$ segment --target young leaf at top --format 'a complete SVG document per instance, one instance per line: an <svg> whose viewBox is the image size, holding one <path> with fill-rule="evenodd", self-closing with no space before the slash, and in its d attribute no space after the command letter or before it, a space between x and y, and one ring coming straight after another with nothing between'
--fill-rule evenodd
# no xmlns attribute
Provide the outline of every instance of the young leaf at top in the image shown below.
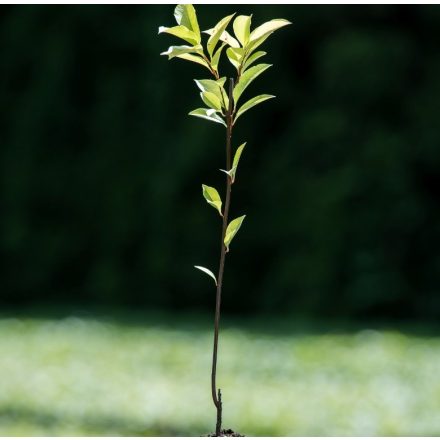
<svg viewBox="0 0 440 440"><path fill-rule="evenodd" d="M273 19L265 23L254 29L250 35L249 39L250 43L255 41L262 37L272 33L277 30L292 23L287 20L283 19Z"/></svg>
<svg viewBox="0 0 440 440"><path fill-rule="evenodd" d="M267 100L275 97L274 95L262 94L252 98L242 105L237 112L234 120L234 124L240 116L248 110L257 105Z"/></svg>
<svg viewBox="0 0 440 440"><path fill-rule="evenodd" d="M206 268L201 266L193 266L196 268L204 272L214 279L215 283L216 287L217 285L217 280L213 272Z"/></svg>
<svg viewBox="0 0 440 440"><path fill-rule="evenodd" d="M233 17L234 15L233 13L232 15L225 17L218 22L214 28L210 37L208 40L207 45L207 49L210 56L211 58L212 56L215 48L222 34Z"/></svg>
<svg viewBox="0 0 440 440"><path fill-rule="evenodd" d="M226 230L224 241L227 251L229 251L229 246L232 240L240 228L243 221L246 216L247 215L243 215L243 216L237 218L230 222Z"/></svg>
<svg viewBox="0 0 440 440"><path fill-rule="evenodd" d="M271 34L270 32L269 34L267 34L254 41L250 41L247 46L247 51L249 55L257 49Z"/></svg>
<svg viewBox="0 0 440 440"><path fill-rule="evenodd" d="M217 209L221 217L222 216L223 216L221 209L222 205L222 202L219 194L215 188L207 186L202 184L202 192L204 197L208 203L216 209Z"/></svg>
<svg viewBox="0 0 440 440"><path fill-rule="evenodd" d="M239 48L240 47L240 43L225 30L220 36L219 40L227 44L231 47L235 48ZM211 36L214 32L214 28L213 28L206 30L202 32L205 33Z"/></svg>
<svg viewBox="0 0 440 440"><path fill-rule="evenodd" d="M197 45L200 44L200 35L198 36L192 31L184 26L180 25L169 28L163 26L159 27L159 33L167 33L175 36L184 40L193 45Z"/></svg>
<svg viewBox="0 0 440 440"><path fill-rule="evenodd" d="M239 81L235 86L233 92L234 102L236 105L240 97L243 92L253 80L270 67L271 67L271 64L259 64L252 67L247 70L241 77Z"/></svg>
<svg viewBox="0 0 440 440"><path fill-rule="evenodd" d="M196 12L192 4L178 4L174 11L174 16L178 25L184 26L194 33L198 39L199 44L201 40L200 30L197 19Z"/></svg>
<svg viewBox="0 0 440 440"><path fill-rule="evenodd" d="M216 110L209 108L210 109L204 108L199 108L190 112L189 115L197 117L208 120L212 122L220 123L226 127L226 124L224 120L218 115Z"/></svg>
<svg viewBox="0 0 440 440"><path fill-rule="evenodd" d="M252 52L259 46L276 30L287 25L292 24L288 20L280 19L276 19L269 21L258 27L250 34L249 42L247 47L248 53Z"/></svg>
<svg viewBox="0 0 440 440"><path fill-rule="evenodd" d="M236 17L233 23L234 34L243 47L247 44L250 34L251 16L240 15Z"/></svg>

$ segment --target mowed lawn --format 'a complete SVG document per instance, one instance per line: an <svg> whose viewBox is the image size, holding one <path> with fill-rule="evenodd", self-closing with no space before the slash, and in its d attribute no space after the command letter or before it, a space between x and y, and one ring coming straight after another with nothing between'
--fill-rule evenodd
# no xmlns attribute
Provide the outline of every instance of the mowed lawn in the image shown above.
<svg viewBox="0 0 440 440"><path fill-rule="evenodd" d="M210 394L210 371L212 332L210 320L189 315L175 319L171 314L134 322L72 317L62 318L17 318L5 317L0 319L0 435L5 436L146 436L203 435L214 429L215 413ZM287 318L272 321L262 318L259 322L223 321L220 344L218 379L224 399L224 425L248 435L263 436L440 436L440 338L393 330L358 329L347 332L288 330Z"/></svg>

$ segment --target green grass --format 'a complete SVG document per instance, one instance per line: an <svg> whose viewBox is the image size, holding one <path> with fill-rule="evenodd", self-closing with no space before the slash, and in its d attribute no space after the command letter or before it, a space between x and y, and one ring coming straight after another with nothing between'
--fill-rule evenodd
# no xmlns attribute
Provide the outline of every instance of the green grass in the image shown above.
<svg viewBox="0 0 440 440"><path fill-rule="evenodd" d="M201 435L213 430L215 414L210 395L211 322L188 315L173 324L170 316L147 319L145 324L87 318L4 318L0 320L0 436L79 436L84 435L121 436ZM286 436L435 436L440 434L440 338L391 331L357 330L344 333L303 333L290 329L289 325L262 320L258 323L224 322L221 334L219 360L219 381L224 399L224 425L249 435Z"/></svg>

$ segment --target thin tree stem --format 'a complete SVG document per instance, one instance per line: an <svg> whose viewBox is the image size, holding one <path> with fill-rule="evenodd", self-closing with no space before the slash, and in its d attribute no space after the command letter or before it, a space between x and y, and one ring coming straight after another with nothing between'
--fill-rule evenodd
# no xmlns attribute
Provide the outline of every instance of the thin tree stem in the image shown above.
<svg viewBox="0 0 440 440"><path fill-rule="evenodd" d="M228 220L231 195L231 190L232 182L230 176L226 174L226 195L223 216L223 220L221 240L221 250L219 268L217 280L216 303L215 313L214 336L212 366L211 378L212 398L217 410L216 436L220 436L221 432L222 414L222 409L221 392L219 388L217 392L216 383L217 357L221 299L223 279L226 251L226 247L224 241ZM228 98L229 98L229 104L226 116L226 170L231 170L231 141L233 121L233 97L234 79L230 79Z"/></svg>

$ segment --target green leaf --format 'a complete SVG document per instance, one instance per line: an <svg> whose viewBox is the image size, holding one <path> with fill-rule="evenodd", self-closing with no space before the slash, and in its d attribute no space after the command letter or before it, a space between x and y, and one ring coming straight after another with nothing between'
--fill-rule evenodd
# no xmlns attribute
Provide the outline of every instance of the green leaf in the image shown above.
<svg viewBox="0 0 440 440"><path fill-rule="evenodd" d="M219 39L221 41L225 43L234 48L238 48L240 47L240 43L225 30L221 35ZM214 28L213 28L206 30L202 32L205 33L209 35L212 35L214 31Z"/></svg>
<svg viewBox="0 0 440 440"><path fill-rule="evenodd" d="M169 60L180 55L190 53L200 53L203 49L201 45L192 46L188 46L184 45L182 46L170 46L167 51L161 53L160 55L167 55Z"/></svg>
<svg viewBox="0 0 440 440"><path fill-rule="evenodd" d="M271 35L274 31L292 23L287 20L283 19L274 19L265 23L254 29L250 35L249 40L251 43L265 36Z"/></svg>
<svg viewBox="0 0 440 440"><path fill-rule="evenodd" d="M207 274L214 279L215 283L216 287L217 285L217 280L213 272L206 268L201 266L193 266L197 269L202 271Z"/></svg>
<svg viewBox="0 0 440 440"><path fill-rule="evenodd" d="M190 30L196 35L198 40L197 43L198 45L201 41L200 29L198 23L195 9L194 9L193 5L189 4L180 4L175 7L174 14L177 24L187 27Z"/></svg>
<svg viewBox="0 0 440 440"><path fill-rule="evenodd" d="M224 103L224 108L227 112L229 105L229 100L228 95L225 90L224 87L226 81L226 77L222 77L215 81L219 84L220 91L222 96L222 103Z"/></svg>
<svg viewBox="0 0 440 440"><path fill-rule="evenodd" d="M228 252L229 250L229 246L232 240L240 228L243 221L246 216L244 215L242 216L237 218L230 222L226 230L225 238L224 239L224 243L227 249Z"/></svg>
<svg viewBox="0 0 440 440"><path fill-rule="evenodd" d="M196 80L198 79L194 80L196 84L202 92L210 92L214 94L220 99L221 99L220 82L219 84L216 80L206 79Z"/></svg>
<svg viewBox="0 0 440 440"><path fill-rule="evenodd" d="M237 112L234 121L234 124L240 116L248 110L257 105L267 100L275 97L274 95L262 94L252 98L242 105Z"/></svg>
<svg viewBox="0 0 440 440"><path fill-rule="evenodd" d="M220 111L222 108L221 100L213 93L209 92L201 92L200 94L203 101L203 102L211 108Z"/></svg>
<svg viewBox="0 0 440 440"><path fill-rule="evenodd" d="M228 111L229 107L229 100L228 95L224 89L225 88L221 87L221 90L224 106L225 111Z"/></svg>
<svg viewBox="0 0 440 440"><path fill-rule="evenodd" d="M239 42L231 35L225 30L222 34L221 33L220 40L226 43L230 46L234 48L239 48L240 46Z"/></svg>
<svg viewBox="0 0 440 440"><path fill-rule="evenodd" d="M186 41L193 45L196 45L200 43L200 40L194 32L190 30L186 27L181 25L177 26L175 26L170 28L166 27L163 26L159 27L159 34L162 33L167 33L173 35Z"/></svg>
<svg viewBox="0 0 440 440"><path fill-rule="evenodd" d="M270 32L269 34L267 34L254 41L248 43L247 47L247 51L249 55L250 54L266 40L271 34Z"/></svg>
<svg viewBox="0 0 440 440"><path fill-rule="evenodd" d="M250 34L251 16L240 15L236 17L233 23L233 27L234 31L236 37L243 47L247 44Z"/></svg>
<svg viewBox="0 0 440 440"><path fill-rule="evenodd" d="M226 81L226 77L222 77L217 80L215 81L222 87L223 87Z"/></svg>
<svg viewBox="0 0 440 440"><path fill-rule="evenodd" d="M207 43L207 49L210 56L212 57L215 48L222 34L233 17L234 15L233 13L232 15L225 17L219 21L213 29L212 33Z"/></svg>
<svg viewBox="0 0 440 440"><path fill-rule="evenodd" d="M176 55L177 58L179 58L190 61L200 64L205 67L210 71L212 71L211 70L208 63L201 57L198 55L196 55L188 53L183 53L185 54Z"/></svg>
<svg viewBox="0 0 440 440"><path fill-rule="evenodd" d="M246 71L254 62L263 56L267 54L266 52L262 51L258 51L248 57L244 63L243 67L242 72Z"/></svg>
<svg viewBox="0 0 440 440"><path fill-rule="evenodd" d="M217 72L218 68L218 67L220 56L222 52L222 51L226 45L226 43L223 43L215 52L212 58L211 59L211 64L214 70L215 69Z"/></svg>
<svg viewBox="0 0 440 440"><path fill-rule="evenodd" d="M232 181L232 184L235 180L235 176L239 161L243 150L246 145L246 142L243 143L243 144L238 147L235 153L234 157L231 171L232 173L231 177Z"/></svg>
<svg viewBox="0 0 440 440"><path fill-rule="evenodd" d="M231 48L231 47L227 49L226 53L229 60L234 67L238 70L239 70L241 63L242 62L244 53L244 49L240 48Z"/></svg>
<svg viewBox="0 0 440 440"><path fill-rule="evenodd" d="M236 173L236 169L237 171L239 161L243 150L246 144L246 142L245 142L237 148L237 149L234 156L232 167L229 171L223 170L225 169L221 169L219 170L223 172L230 176L232 184L233 182L234 184Z"/></svg>
<svg viewBox="0 0 440 440"><path fill-rule="evenodd" d="M236 105L240 97L243 92L249 85L252 81L271 66L270 64L259 64L252 67L247 70L240 78L239 82L235 86L233 92L234 101Z"/></svg>
<svg viewBox="0 0 440 440"><path fill-rule="evenodd" d="M216 110L213 109L199 108L190 112L189 115L197 117L221 124L225 126L226 128L226 124L224 120L218 115Z"/></svg>
<svg viewBox="0 0 440 440"><path fill-rule="evenodd" d="M207 186L202 184L202 192L204 197L208 203L216 209L217 209L220 215L223 216L221 209L222 205L222 202L219 194L215 188Z"/></svg>
<svg viewBox="0 0 440 440"><path fill-rule="evenodd" d="M197 85L202 92L208 92L212 93L219 99L222 105L224 101L224 108L227 109L228 105L228 98L223 86L226 80L226 76L216 80L205 79L207 80L195 80Z"/></svg>
<svg viewBox="0 0 440 440"><path fill-rule="evenodd" d="M255 49L261 45L274 31L291 23L289 21L282 19L276 19L265 23L257 28L251 33L247 47L248 54L252 53Z"/></svg>

